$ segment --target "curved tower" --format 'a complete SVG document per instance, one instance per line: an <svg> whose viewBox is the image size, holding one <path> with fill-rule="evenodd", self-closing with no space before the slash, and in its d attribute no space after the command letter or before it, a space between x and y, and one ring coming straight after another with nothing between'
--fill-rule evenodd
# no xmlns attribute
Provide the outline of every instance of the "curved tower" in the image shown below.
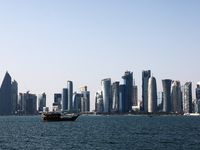
<svg viewBox="0 0 200 150"><path fill-rule="evenodd" d="M101 81L102 89L103 98L104 112L109 112L110 110L109 111L110 96L110 89L111 91L110 87L111 83L111 79L109 78L105 78L107 79L104 79Z"/></svg>
<svg viewBox="0 0 200 150"><path fill-rule="evenodd" d="M72 104L73 90L73 82L71 81L67 81L68 97L68 111L72 111Z"/></svg>
<svg viewBox="0 0 200 150"><path fill-rule="evenodd" d="M154 77L150 77L148 83L148 112L157 112L157 92L156 79Z"/></svg>
<svg viewBox="0 0 200 150"><path fill-rule="evenodd" d="M173 80L172 87L172 102L171 107L172 105L171 110L172 112L176 112L180 113L181 111L181 88L180 81L175 80L174 82Z"/></svg>
<svg viewBox="0 0 200 150"><path fill-rule="evenodd" d="M170 98L171 84L172 80L170 79L164 79L163 81L162 79L163 91L163 111L166 112L170 112L171 108L170 109L171 105L170 102Z"/></svg>

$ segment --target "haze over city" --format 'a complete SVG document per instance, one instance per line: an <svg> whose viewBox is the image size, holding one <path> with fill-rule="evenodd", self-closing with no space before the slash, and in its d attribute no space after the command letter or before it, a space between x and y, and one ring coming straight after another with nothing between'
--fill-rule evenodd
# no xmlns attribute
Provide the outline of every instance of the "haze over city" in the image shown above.
<svg viewBox="0 0 200 150"><path fill-rule="evenodd" d="M195 96L195 90L196 84L200 79L200 71L198 68L200 52L199 48L200 32L199 28L200 24L199 16L200 12L200 1L192 1L121 1L116 0L106 1L39 1L25 1L21 0L17 1L11 0L4 1L0 0L0 53L0 62L1 66L0 73L0 82L2 82L6 71L18 82L18 91L24 93L28 90L32 93L37 95L42 92L45 92L47 96L47 106L51 109L54 97L54 93L61 93L63 87L65 88L68 80L73 81L73 91L78 91L81 86L87 86L90 93L90 110L94 110L94 96L96 91L101 89L101 80L105 78L111 78L111 82L118 81L122 82L122 77L126 70L133 72L133 77L138 88L138 99L141 101L142 70L151 70L153 75L156 79L157 85L157 91L162 91L162 79L180 80L181 85L188 81L192 82L193 99Z"/></svg>

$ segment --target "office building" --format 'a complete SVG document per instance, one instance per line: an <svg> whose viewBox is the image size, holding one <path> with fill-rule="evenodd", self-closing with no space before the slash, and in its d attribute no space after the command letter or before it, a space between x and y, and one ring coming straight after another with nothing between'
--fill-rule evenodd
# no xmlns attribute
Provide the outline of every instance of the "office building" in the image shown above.
<svg viewBox="0 0 200 150"><path fill-rule="evenodd" d="M83 97L83 94L74 92L73 97L73 112L77 113L81 112L81 97Z"/></svg>
<svg viewBox="0 0 200 150"><path fill-rule="evenodd" d="M148 112L157 112L157 90L156 79L154 77L150 77L149 79L148 86Z"/></svg>
<svg viewBox="0 0 200 150"><path fill-rule="evenodd" d="M125 107L124 109L125 103L124 105L125 101L125 85L124 84L120 84L119 87L119 112L125 112Z"/></svg>
<svg viewBox="0 0 200 150"><path fill-rule="evenodd" d="M73 82L71 81L67 81L68 97L68 111L70 111L71 113L72 109L72 105L73 91Z"/></svg>
<svg viewBox="0 0 200 150"><path fill-rule="evenodd" d="M186 113L192 113L192 82L186 82L184 85L184 90L183 105L184 103L183 108L183 112Z"/></svg>
<svg viewBox="0 0 200 150"><path fill-rule="evenodd" d="M132 110L133 94L133 73L129 71L126 71L124 75L123 77L122 75L123 82L124 80L125 90L125 96L124 107L124 111L127 112L131 111Z"/></svg>
<svg viewBox="0 0 200 150"><path fill-rule="evenodd" d="M197 83L196 94L196 99L199 100L200 100L200 82Z"/></svg>
<svg viewBox="0 0 200 150"><path fill-rule="evenodd" d="M81 104L85 105L81 107L84 108L80 111L85 112L89 112L90 110L90 91L87 91L87 86L80 86L80 91L82 95L81 102L82 100Z"/></svg>
<svg viewBox="0 0 200 150"><path fill-rule="evenodd" d="M181 113L181 88L180 81L175 80L175 81L172 82L172 94L171 101L172 99L171 107L171 111L174 112Z"/></svg>
<svg viewBox="0 0 200 150"><path fill-rule="evenodd" d="M37 113L37 96L34 94L30 94L28 90L27 93L19 93L19 102L21 111L23 111L25 115L33 115Z"/></svg>
<svg viewBox="0 0 200 150"><path fill-rule="evenodd" d="M166 112L170 112L171 110L171 100L170 96L171 90L171 84L172 80L170 79L164 79L163 81L162 79L163 91L163 111Z"/></svg>
<svg viewBox="0 0 200 150"><path fill-rule="evenodd" d="M119 82L114 82L112 85L112 89L111 104L111 112L115 112L119 111Z"/></svg>
<svg viewBox="0 0 200 150"><path fill-rule="evenodd" d="M109 78L105 78L107 79L103 79L101 82L102 90L103 98L104 112L110 112L109 105L110 107L110 97L111 83L111 79Z"/></svg>
<svg viewBox="0 0 200 150"><path fill-rule="evenodd" d="M64 111L68 110L68 89L67 88L63 88L62 91L62 111Z"/></svg>
<svg viewBox="0 0 200 150"><path fill-rule="evenodd" d="M61 107L62 109L61 105L62 95L61 93L56 93L55 92L54 97L53 110L56 111L61 111Z"/></svg>
<svg viewBox="0 0 200 150"><path fill-rule="evenodd" d="M18 104L17 101L18 103L18 83L14 80L11 85L11 111L14 115L15 111L19 110L18 109L18 106L17 108Z"/></svg>
<svg viewBox="0 0 200 150"><path fill-rule="evenodd" d="M132 101L133 106L138 106L138 95L137 86L135 85L135 81L134 79L133 90L133 103Z"/></svg>
<svg viewBox="0 0 200 150"><path fill-rule="evenodd" d="M99 90L95 93L95 111L98 112L103 112L104 108L103 110L103 99L102 92L103 91Z"/></svg>
<svg viewBox="0 0 200 150"><path fill-rule="evenodd" d="M148 112L148 81L151 76L151 71L149 70L145 70L147 71L143 70L142 73L142 103L141 110L146 111L144 112Z"/></svg>
<svg viewBox="0 0 200 150"><path fill-rule="evenodd" d="M2 83L0 91L0 114L7 114L5 115L11 114L11 77L7 71L6 73Z"/></svg>
<svg viewBox="0 0 200 150"><path fill-rule="evenodd" d="M38 111L43 111L43 107L46 107L46 96L45 92L43 92L39 94L38 97Z"/></svg>

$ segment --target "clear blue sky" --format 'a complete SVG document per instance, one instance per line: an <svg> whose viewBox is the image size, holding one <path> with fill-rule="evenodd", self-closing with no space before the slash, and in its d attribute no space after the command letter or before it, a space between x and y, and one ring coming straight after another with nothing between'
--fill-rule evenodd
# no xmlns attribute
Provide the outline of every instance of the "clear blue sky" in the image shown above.
<svg viewBox="0 0 200 150"><path fill-rule="evenodd" d="M200 0L194 0L191 1L187 0L124 0L78 0L74 1L70 0L16 0L0 0L0 84L5 74L6 70L10 73L11 77L18 82L19 92L26 93L25 85L34 95L44 91L47 95L47 106L52 107L54 93L61 92L66 85L67 80L73 81L75 92L81 86L86 85L91 93L91 110L94 109L94 98L95 92L101 88L101 80L108 77L113 81L119 81L122 83L121 77L127 69L132 71L139 91L138 99L141 99L142 70L151 70L157 81L157 87L158 91L162 91L162 87L161 80L168 78L174 80L180 80L182 85L187 81L192 81L193 87L193 98L195 98L195 92L196 82L200 81L200 71L199 67L200 57Z"/></svg>

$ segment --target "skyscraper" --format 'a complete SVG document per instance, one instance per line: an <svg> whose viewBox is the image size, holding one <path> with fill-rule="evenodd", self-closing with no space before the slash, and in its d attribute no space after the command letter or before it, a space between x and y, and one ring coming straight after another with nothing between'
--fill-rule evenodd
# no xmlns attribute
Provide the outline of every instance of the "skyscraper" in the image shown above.
<svg viewBox="0 0 200 150"><path fill-rule="evenodd" d="M46 107L46 96L45 92L43 92L39 94L38 97L38 111L43 111L43 107Z"/></svg>
<svg viewBox="0 0 200 150"><path fill-rule="evenodd" d="M163 110L163 92L157 92L157 111Z"/></svg>
<svg viewBox="0 0 200 150"><path fill-rule="evenodd" d="M112 95L111 106L111 110L112 112L119 111L119 82L114 82L112 85Z"/></svg>
<svg viewBox="0 0 200 150"><path fill-rule="evenodd" d="M184 85L184 93L183 102L184 100L183 111L185 113L192 113L192 82L186 82Z"/></svg>
<svg viewBox="0 0 200 150"><path fill-rule="evenodd" d="M87 91L87 86L80 86L80 88L82 96L81 100L81 104L85 105L80 108L82 108L81 111L83 112L90 111L90 91Z"/></svg>
<svg viewBox="0 0 200 150"><path fill-rule="evenodd" d="M133 103L132 101L133 106L138 106L138 97L137 86L135 85L135 81L134 79L133 92Z"/></svg>
<svg viewBox="0 0 200 150"><path fill-rule="evenodd" d="M109 78L105 78L107 79L103 79L101 82L102 90L103 98L104 112L110 112L109 108L110 104L110 92L111 88L110 87L111 83L111 79Z"/></svg>
<svg viewBox="0 0 200 150"><path fill-rule="evenodd" d="M145 110L143 111L148 112L148 81L151 75L151 71L149 70L144 71L143 69L142 74L142 99L143 103L141 109L141 110Z"/></svg>
<svg viewBox="0 0 200 150"><path fill-rule="evenodd" d="M68 97L68 111L70 111L71 113L72 109L72 104L73 90L73 82L71 81L67 81Z"/></svg>
<svg viewBox="0 0 200 150"><path fill-rule="evenodd" d="M174 82L173 80L172 87L172 100L171 109L172 107L171 111L173 112L177 112L180 113L181 111L181 88L180 81L175 80Z"/></svg>
<svg viewBox="0 0 200 150"><path fill-rule="evenodd" d="M125 91L125 99L124 108L125 110L123 111L128 112L131 110L132 110L133 94L133 73L129 71L126 71L124 75L125 76L122 76L123 81L124 79Z"/></svg>
<svg viewBox="0 0 200 150"><path fill-rule="evenodd" d="M18 83L14 80L11 85L11 111L13 114L16 110L17 112L17 108L18 104L17 105L18 97Z"/></svg>
<svg viewBox="0 0 200 150"><path fill-rule="evenodd" d="M67 88L63 88L62 93L62 109L63 111L68 110L68 89Z"/></svg>
<svg viewBox="0 0 200 150"><path fill-rule="evenodd" d="M124 107L125 103L124 105L125 101L125 85L124 84L120 84L119 87L119 110L120 112L124 112L125 108Z"/></svg>
<svg viewBox="0 0 200 150"><path fill-rule="evenodd" d="M73 95L73 112L79 113L80 111L81 113L81 97L83 97L83 94L74 92Z"/></svg>
<svg viewBox="0 0 200 150"><path fill-rule="evenodd" d="M102 91L100 90L98 90L95 95L95 111L98 112L103 112L103 100Z"/></svg>
<svg viewBox="0 0 200 150"><path fill-rule="evenodd" d="M171 110L171 100L170 102L171 98L170 100L171 85L172 80L170 79L164 79L163 81L162 79L163 91L163 111L166 112L170 112Z"/></svg>
<svg viewBox="0 0 200 150"><path fill-rule="evenodd" d="M199 100L200 100L200 82L197 83L196 94L196 99Z"/></svg>
<svg viewBox="0 0 200 150"><path fill-rule="evenodd" d="M7 114L7 115L11 113L11 77L7 71L4 78L4 79L1 86L0 93L0 114Z"/></svg>
<svg viewBox="0 0 200 150"><path fill-rule="evenodd" d="M157 90L156 79L154 77L150 77L149 79L148 86L148 112L157 112Z"/></svg>

